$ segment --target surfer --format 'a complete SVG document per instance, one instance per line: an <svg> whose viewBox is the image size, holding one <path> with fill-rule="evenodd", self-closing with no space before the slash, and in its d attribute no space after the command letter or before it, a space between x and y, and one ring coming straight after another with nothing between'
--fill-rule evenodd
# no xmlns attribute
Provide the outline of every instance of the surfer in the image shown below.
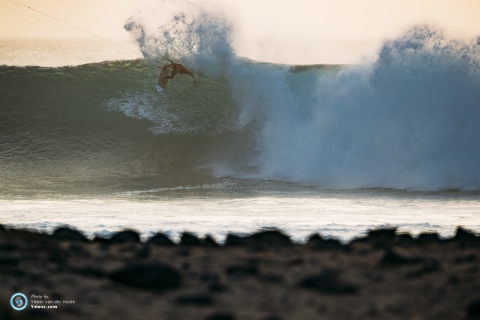
<svg viewBox="0 0 480 320"><path fill-rule="evenodd" d="M167 86L169 80L174 78L177 73L180 73L180 75L187 74L191 76L194 82L195 82L194 74L186 68L181 64L177 62L173 62L172 60L168 59L172 64L161 66L155 66L161 70L158 78L157 85L157 90L159 93L163 93ZM171 73L170 69L171 67Z"/></svg>
<svg viewBox="0 0 480 320"><path fill-rule="evenodd" d="M172 63L170 64L165 66L165 68L169 68L172 67L172 71L170 75L164 78L165 79L173 79L178 72L181 75L186 74L191 76L194 82L195 82L194 74L187 69L186 67L181 64L177 62L173 62L172 60L168 59L166 60L168 60Z"/></svg>

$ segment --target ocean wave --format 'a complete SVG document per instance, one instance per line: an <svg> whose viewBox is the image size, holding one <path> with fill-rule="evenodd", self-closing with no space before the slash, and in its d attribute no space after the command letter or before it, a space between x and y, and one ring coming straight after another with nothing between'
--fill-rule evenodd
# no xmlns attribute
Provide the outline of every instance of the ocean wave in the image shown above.
<svg viewBox="0 0 480 320"><path fill-rule="evenodd" d="M378 53L378 58L371 64L337 69L325 68L308 68L295 72L291 66L251 63L239 59L230 45L232 26L224 19L201 12L196 14L176 13L170 21L148 31L135 17L130 19L126 28L136 35L140 48L148 59L173 54L205 74L210 70L221 70L212 75L224 77L229 86L230 93L238 109L237 128L255 125L255 145L244 167L233 167L226 163L213 163L210 167L216 174L244 178L281 180L332 189L385 188L426 191L437 190L478 190L480 186L480 171L477 164L480 160L480 130L478 124L480 120L480 45L476 39L466 42L450 38L439 29L426 25L415 26L396 39L386 40Z"/></svg>
<svg viewBox="0 0 480 320"><path fill-rule="evenodd" d="M225 177L283 181L329 189L381 188L424 191L480 189L480 89L480 44L475 40L468 42L452 39L439 30L427 25L416 26L397 38L385 41L372 64L357 66L290 66L255 62L237 56L231 43L234 27L225 17L200 10L172 13L171 18L154 26L146 26L142 11L129 19L125 27L137 41L145 60L120 61L61 68L0 67L1 130L0 141L0 161L4 169L0 174L2 191L54 187L101 190L105 186L112 186L118 192L133 190L156 190L192 185L213 185ZM179 60L194 71L199 80L194 84L189 78L178 76L163 95L159 95L155 88L157 70L148 63L165 57Z"/></svg>

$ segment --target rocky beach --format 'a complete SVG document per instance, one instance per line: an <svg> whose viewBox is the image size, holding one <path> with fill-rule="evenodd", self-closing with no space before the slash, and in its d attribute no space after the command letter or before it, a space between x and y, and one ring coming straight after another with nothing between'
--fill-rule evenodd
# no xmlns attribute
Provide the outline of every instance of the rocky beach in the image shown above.
<svg viewBox="0 0 480 320"><path fill-rule="evenodd" d="M143 243L138 233L132 230L121 231L110 238L87 239L80 231L62 227L49 234L1 227L0 232L0 319L197 319L214 320L253 319L264 320L297 319L480 319L480 237L460 227L452 238L444 239L433 233L424 233L415 238L407 234L398 234L395 229L372 230L364 237L344 243L314 234L305 243L295 243L280 230L263 230L248 236L228 235L223 243L218 243L211 237L199 238L190 233L184 233L178 244L160 232ZM14 293L23 293L28 299L28 306L22 311L14 310L9 303Z"/></svg>

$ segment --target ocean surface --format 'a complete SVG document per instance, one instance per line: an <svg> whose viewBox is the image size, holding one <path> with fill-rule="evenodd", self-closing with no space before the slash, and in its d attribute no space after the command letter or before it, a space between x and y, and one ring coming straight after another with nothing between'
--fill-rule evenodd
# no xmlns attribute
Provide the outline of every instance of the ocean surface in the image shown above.
<svg viewBox="0 0 480 320"><path fill-rule="evenodd" d="M176 238L182 231L190 231L202 236L208 233L222 241L228 232L243 234L266 228L281 228L298 241L317 231L325 236L348 240L376 227L398 227L401 232L437 231L443 236L452 235L458 224L480 233L480 42L456 40L429 26L416 26L397 38L384 41L374 62L361 65L283 65L257 62L235 55L225 23L214 18L188 19L180 16L153 32L132 16L126 25L144 58L52 67L29 66L22 63L0 65L0 223L10 227L25 227L50 232L60 224L80 228L89 236L109 234L127 228L137 229L144 237L161 230ZM154 64L165 56L179 60L195 72L196 82L185 76L177 76L162 95L155 90L158 71Z"/></svg>

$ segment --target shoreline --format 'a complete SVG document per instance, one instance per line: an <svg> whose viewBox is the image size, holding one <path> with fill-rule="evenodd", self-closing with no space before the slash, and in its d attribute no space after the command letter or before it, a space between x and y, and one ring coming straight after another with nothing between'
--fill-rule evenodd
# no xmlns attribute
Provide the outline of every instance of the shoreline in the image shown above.
<svg viewBox="0 0 480 320"><path fill-rule="evenodd" d="M261 231L245 237L229 234L222 246L211 237L199 238L190 233L184 233L178 244L160 232L143 243L136 231L128 230L117 233L110 238L96 238L89 240L79 231L67 228L59 228L52 234L0 227L0 276L4 279L0 294L0 319L7 319L206 319L210 320L231 319L413 319L479 319L480 312L480 237L459 227L453 237L441 240L436 233L423 233L415 238L407 234L397 234L395 229L373 229L367 235L344 244L336 240L323 238L318 234L310 236L305 244L293 243L290 238L279 230ZM34 298L24 311L16 311L9 305L10 297L17 291Z"/></svg>
<svg viewBox="0 0 480 320"><path fill-rule="evenodd" d="M295 196L287 197L274 195L261 197L232 199L214 198L196 198L180 197L166 201L103 201L76 201L66 200L44 201L0 201L1 224L8 227L28 229L51 233L58 227L66 226L80 230L90 239L97 235L108 237L125 228L137 230L144 241L157 232L165 232L177 242L183 232L188 231L202 237L209 234L218 241L224 241L227 232L247 235L262 229L279 228L296 241L305 241L311 233L317 232L326 237L335 238L345 242L366 234L369 229L398 227L397 232L402 233L408 232L415 236L423 232L438 232L441 237L446 238L454 235L456 226L460 226L480 234L480 225L478 221L478 210L480 203L476 197L466 197L460 196L455 198L433 197L419 197L406 194L399 197L373 193L342 193L336 194L320 193L312 197Z"/></svg>

